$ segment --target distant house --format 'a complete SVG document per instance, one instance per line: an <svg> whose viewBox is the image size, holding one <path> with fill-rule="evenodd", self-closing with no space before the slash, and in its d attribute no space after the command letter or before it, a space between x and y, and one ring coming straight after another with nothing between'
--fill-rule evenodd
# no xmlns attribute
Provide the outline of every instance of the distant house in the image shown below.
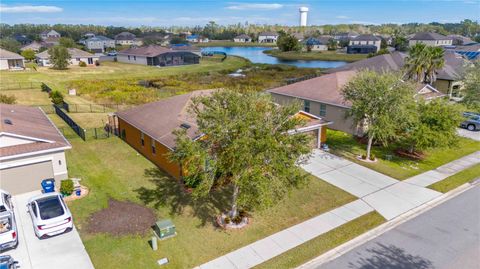
<svg viewBox="0 0 480 269"><path fill-rule="evenodd" d="M189 42L194 43L208 43L209 41L209 39L196 34L194 34L186 36L186 40Z"/></svg>
<svg viewBox="0 0 480 269"><path fill-rule="evenodd" d="M118 120L118 127L120 138L160 168L176 179L182 178L183 172L180 164L173 162L168 158L168 154L174 150L176 146L174 131L184 129L189 137L193 140L197 140L204 136L199 131L197 123L196 116L189 112L188 108L191 103L192 98L211 94L212 90L205 90L203 91L196 91L185 94L163 99L159 101L138 106L128 110L117 112L116 116ZM304 111L300 111L295 115L306 120L306 125L291 132L294 133L308 133L315 137L315 143L311 146L316 148L326 140L326 125L331 123Z"/></svg>
<svg viewBox="0 0 480 269"><path fill-rule="evenodd" d="M0 184L1 188L13 194L19 194L39 190L41 189L41 180L51 178L56 180L59 186L61 180L68 178L67 164L65 157L65 151L71 149L71 145L64 137L41 109L36 107L2 104L0 111Z"/></svg>
<svg viewBox="0 0 480 269"><path fill-rule="evenodd" d="M185 50L176 50L169 48L153 45L148 46L131 48L118 52L117 57L117 61L125 63L138 64L154 66L174 66L179 65L198 64L200 60L200 56L195 53L191 51Z"/></svg>
<svg viewBox="0 0 480 269"><path fill-rule="evenodd" d="M141 39L136 38L136 35L132 34L134 33L127 32L123 32L118 34L115 36L115 43L116 45L129 46L133 46L131 45L137 46L141 46L143 43Z"/></svg>
<svg viewBox="0 0 480 269"><path fill-rule="evenodd" d="M431 32L420 32L415 34L409 39L409 46L412 46L418 43L422 43L429 46L451 46L454 40L450 37L445 36L437 33Z"/></svg>
<svg viewBox="0 0 480 269"><path fill-rule="evenodd" d="M357 135L362 134L364 131L356 126L352 118L346 116L352 104L344 99L342 93L342 89L356 74L358 70L348 70L335 72L311 79L268 90L274 100L281 105L288 104L299 101L303 102L303 110L307 111L312 114L332 123L329 128ZM420 84L413 94L415 98L429 100L445 96L445 94L441 93L430 85Z"/></svg>
<svg viewBox="0 0 480 269"><path fill-rule="evenodd" d="M79 49L75 48L68 48L68 51L70 55L69 65L79 65L80 62L84 62L88 65L91 66L95 65L95 62L99 60L99 56L95 55ZM43 51L43 52L36 54L36 60L39 65L48 67L53 65L50 62L50 56L47 51Z"/></svg>
<svg viewBox="0 0 480 269"><path fill-rule="evenodd" d="M279 36L279 34L275 32L261 32L258 37L258 43L276 43Z"/></svg>
<svg viewBox="0 0 480 269"><path fill-rule="evenodd" d="M356 32L350 31L352 32L348 32L338 33L334 35L333 34L333 38L337 41L349 41L354 38L360 35Z"/></svg>
<svg viewBox="0 0 480 269"><path fill-rule="evenodd" d="M103 53L108 48L115 48L115 40L108 38L104 36L98 35L98 36L87 38L89 39L81 40L80 43L84 44L87 49L91 51L96 52Z"/></svg>
<svg viewBox="0 0 480 269"><path fill-rule="evenodd" d="M249 36L245 34L240 34L242 35L239 35L235 37L234 37L233 41L236 43L247 43L252 42L252 38Z"/></svg>
<svg viewBox="0 0 480 269"><path fill-rule="evenodd" d="M451 38L452 40L452 45L466 45L475 44L476 42L469 38L461 35L448 35L447 38Z"/></svg>
<svg viewBox="0 0 480 269"><path fill-rule="evenodd" d="M305 38L303 33L293 33L292 36L298 40L296 41L302 42L304 39Z"/></svg>
<svg viewBox="0 0 480 269"><path fill-rule="evenodd" d="M25 35L23 34L14 34L13 37L16 41L23 45L26 45L31 43L33 41Z"/></svg>
<svg viewBox="0 0 480 269"><path fill-rule="evenodd" d="M52 29L50 30L46 30L40 33L40 38L43 40L52 39L58 39L62 36L58 32Z"/></svg>
<svg viewBox="0 0 480 269"><path fill-rule="evenodd" d="M0 70L22 70L25 68L24 61L24 57L16 53L5 50L1 48L0 49Z"/></svg>
<svg viewBox="0 0 480 269"><path fill-rule="evenodd" d="M88 32L86 33L82 36L86 39L91 38L96 36L96 34L92 32Z"/></svg>
<svg viewBox="0 0 480 269"><path fill-rule="evenodd" d="M22 51L27 50L33 50L34 52L38 52L42 47L46 47L47 45L42 42L34 41L33 42L29 44L22 47L21 48L20 50Z"/></svg>
<svg viewBox="0 0 480 269"><path fill-rule="evenodd" d="M305 47L304 49L308 50L309 47L311 51L324 51L328 50L328 43L331 38L332 37L322 37L316 38L310 37L303 43L305 43Z"/></svg>
<svg viewBox="0 0 480 269"><path fill-rule="evenodd" d="M371 34L367 34L363 35L360 35L354 38L353 38L349 41L349 45L347 49L347 53L352 54L362 54L375 53L379 51L381 46L381 38L378 37Z"/></svg>

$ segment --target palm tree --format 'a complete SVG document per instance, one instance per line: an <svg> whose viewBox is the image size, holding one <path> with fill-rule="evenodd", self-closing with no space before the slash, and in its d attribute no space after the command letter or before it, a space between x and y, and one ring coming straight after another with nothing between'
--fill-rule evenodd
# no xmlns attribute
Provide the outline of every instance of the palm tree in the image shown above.
<svg viewBox="0 0 480 269"><path fill-rule="evenodd" d="M426 53L428 57L428 61L427 61L425 82L430 83L430 84L436 81L436 70L438 70L444 67L445 63L444 56L444 52L443 48L439 47L427 47L427 49Z"/></svg>
<svg viewBox="0 0 480 269"><path fill-rule="evenodd" d="M435 82L436 78L436 70L443 68L445 63L444 58L444 50L440 47L436 47L428 46L422 43L417 43L409 49L409 56L406 57L405 62L405 67L406 72L405 76L418 82L425 83L431 83Z"/></svg>

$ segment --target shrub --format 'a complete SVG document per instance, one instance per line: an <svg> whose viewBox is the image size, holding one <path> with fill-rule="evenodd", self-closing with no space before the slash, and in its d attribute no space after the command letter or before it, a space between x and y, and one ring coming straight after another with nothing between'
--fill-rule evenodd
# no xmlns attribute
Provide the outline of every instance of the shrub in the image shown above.
<svg viewBox="0 0 480 269"><path fill-rule="evenodd" d="M360 157L364 160L368 159L367 158L366 154L364 154Z"/></svg>
<svg viewBox="0 0 480 269"><path fill-rule="evenodd" d="M62 194L69 195L73 193L74 189L74 184L72 180L70 179L66 179L61 181L60 191Z"/></svg>
<svg viewBox="0 0 480 269"><path fill-rule="evenodd" d="M239 216L243 218L243 217L247 217L248 215L248 214L245 210L241 209L240 211L239 209Z"/></svg>
<svg viewBox="0 0 480 269"><path fill-rule="evenodd" d="M229 224L231 221L230 217L225 217L224 222L227 224Z"/></svg>
<svg viewBox="0 0 480 269"><path fill-rule="evenodd" d="M235 224L237 224L241 223L243 218L239 215L235 216L232 220Z"/></svg>
<svg viewBox="0 0 480 269"><path fill-rule="evenodd" d="M16 102L16 97L14 96L2 94L0 94L0 103L7 104L15 104Z"/></svg>
<svg viewBox="0 0 480 269"><path fill-rule="evenodd" d="M64 103L64 97L62 93L57 90L50 92L50 97L53 104L59 105Z"/></svg>
<svg viewBox="0 0 480 269"><path fill-rule="evenodd" d="M85 62L81 61L79 63L80 68L81 67L86 67L87 65Z"/></svg>
<svg viewBox="0 0 480 269"><path fill-rule="evenodd" d="M370 160L373 161L375 160L375 155L374 154L370 154Z"/></svg>
<svg viewBox="0 0 480 269"><path fill-rule="evenodd" d="M42 92L51 92L51 88L47 87L49 86L45 84L43 83L42 82L41 87Z"/></svg>
<svg viewBox="0 0 480 269"><path fill-rule="evenodd" d="M96 66L100 66L100 62L97 60L96 59L95 64Z"/></svg>

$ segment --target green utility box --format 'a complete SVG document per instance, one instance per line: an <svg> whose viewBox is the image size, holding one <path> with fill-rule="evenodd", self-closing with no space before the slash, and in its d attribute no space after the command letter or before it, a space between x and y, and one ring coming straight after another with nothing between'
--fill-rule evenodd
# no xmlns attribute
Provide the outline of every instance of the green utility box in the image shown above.
<svg viewBox="0 0 480 269"><path fill-rule="evenodd" d="M176 235L176 230L175 226L171 220L168 219L164 220L156 221L154 229L156 234L159 238L161 240L172 237Z"/></svg>

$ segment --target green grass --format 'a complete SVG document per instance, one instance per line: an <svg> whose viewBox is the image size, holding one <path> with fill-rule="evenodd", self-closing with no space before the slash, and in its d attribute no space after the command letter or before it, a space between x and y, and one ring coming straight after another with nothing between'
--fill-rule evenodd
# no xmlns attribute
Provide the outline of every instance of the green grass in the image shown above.
<svg viewBox="0 0 480 269"><path fill-rule="evenodd" d="M271 56L286 60L312 60L335 61L339 61L352 62L368 58L366 54L352 54L338 53L334 51L309 52L303 51L282 52L277 49L272 50L267 50L263 52Z"/></svg>
<svg viewBox="0 0 480 269"><path fill-rule="evenodd" d="M36 88L32 89L28 89L10 90L0 90L0 93L3 94L10 96L14 96L16 98L17 104L28 105L50 105L51 103L47 93L41 91L40 88Z"/></svg>
<svg viewBox="0 0 480 269"><path fill-rule="evenodd" d="M122 141L116 138L84 142L79 139L71 139L73 149L67 152L70 176L82 178L82 183L89 187L91 192L87 197L69 204L75 219L76 224L88 252L96 268L152 268L156 266L155 261L166 256L171 262L164 268L191 268L310 218L354 200L353 196L321 180L309 176L307 187L293 190L290 195L268 210L253 213L252 224L245 229L238 231L226 231L216 228L213 223L213 217L227 208L230 198L226 192L217 192L209 198L194 203L189 195L183 192L176 181L168 177L151 163ZM116 237L108 235L88 234L85 230L90 214L106 207L109 198L132 201L141 204L145 204L154 209L158 219L169 218L176 224L178 236L159 242L159 251L152 251L148 243L150 236L133 236Z"/></svg>
<svg viewBox="0 0 480 269"><path fill-rule="evenodd" d="M299 266L336 247L376 227L385 222L385 220L378 212L371 212L334 229L284 253L270 260L255 267L256 269L271 268L279 269L284 268L293 268Z"/></svg>
<svg viewBox="0 0 480 269"><path fill-rule="evenodd" d="M480 164L477 164L464 170L447 178L443 180L428 186L428 188L444 193L445 193L475 179L480 178Z"/></svg>
<svg viewBox="0 0 480 269"><path fill-rule="evenodd" d="M212 42L204 43L199 43L194 45L197 47L247 47L276 47L276 44L270 43L260 43L254 42L242 43L238 43L231 41L210 41Z"/></svg>
<svg viewBox="0 0 480 269"><path fill-rule="evenodd" d="M449 148L439 148L425 151L425 159L416 161L396 156L394 152L396 145L389 145L389 147L376 146L372 147L372 152L377 158L379 162L371 163L360 161L355 157L365 154L366 149L366 145L358 143L351 135L340 131L327 130L327 141L332 153L346 158L352 161L397 179L403 180L424 172L434 169L442 165L474 152L480 150L480 142L465 138L459 138L459 142L456 146ZM387 160L387 155L392 156L391 160Z"/></svg>

